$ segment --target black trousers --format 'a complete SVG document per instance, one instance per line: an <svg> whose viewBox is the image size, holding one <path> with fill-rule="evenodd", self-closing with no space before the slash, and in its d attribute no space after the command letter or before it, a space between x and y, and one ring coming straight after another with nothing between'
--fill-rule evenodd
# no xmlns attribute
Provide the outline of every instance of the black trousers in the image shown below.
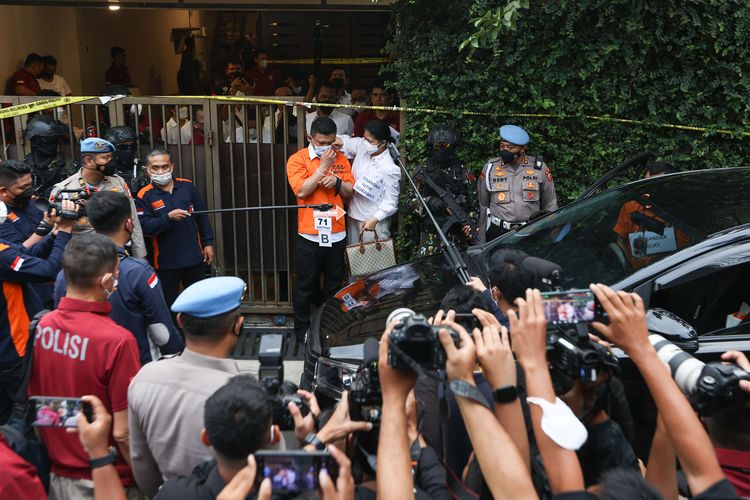
<svg viewBox="0 0 750 500"><path fill-rule="evenodd" d="M295 334L302 337L310 326L310 309L314 298L319 299L321 303L338 291L345 273L345 267L344 256L346 244L346 239L332 244L332 247L323 247L298 235L296 245L296 281L293 294L293 304L295 327ZM323 277L323 285L321 290L320 283L321 273Z"/></svg>
<svg viewBox="0 0 750 500"><path fill-rule="evenodd" d="M23 372L23 359L0 364L0 426L6 423L11 414L13 405L20 385Z"/></svg>
<svg viewBox="0 0 750 500"><path fill-rule="evenodd" d="M163 291L167 305L170 309L180 292L180 285L186 288L192 284L203 279L205 275L206 268L205 263L201 262L194 266L176 269L163 270L161 269L156 271L161 282Z"/></svg>

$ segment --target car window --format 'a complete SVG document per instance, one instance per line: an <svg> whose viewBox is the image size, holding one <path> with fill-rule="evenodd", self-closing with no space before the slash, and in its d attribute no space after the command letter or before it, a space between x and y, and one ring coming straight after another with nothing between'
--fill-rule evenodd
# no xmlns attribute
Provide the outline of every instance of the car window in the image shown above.
<svg viewBox="0 0 750 500"><path fill-rule="evenodd" d="M700 335L739 325L748 315L750 308L750 289L747 285L750 279L750 261L744 264L714 269L709 273L687 281L681 281L675 286L656 291L651 298L650 307L657 307L667 309L692 325Z"/></svg>
<svg viewBox="0 0 750 500"><path fill-rule="evenodd" d="M628 184L563 208L548 216L500 239L490 248L489 253L505 248L519 249L530 255L551 261L561 266L566 280L564 288L587 287L591 282L613 284L640 269L669 255L702 241L712 234L750 221L750 177L748 169L717 169L715 170L663 176Z"/></svg>

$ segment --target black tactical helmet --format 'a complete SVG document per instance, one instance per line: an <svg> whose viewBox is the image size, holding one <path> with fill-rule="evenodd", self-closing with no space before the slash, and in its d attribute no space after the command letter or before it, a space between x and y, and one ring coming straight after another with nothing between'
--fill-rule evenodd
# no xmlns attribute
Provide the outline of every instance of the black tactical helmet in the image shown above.
<svg viewBox="0 0 750 500"><path fill-rule="evenodd" d="M437 124L431 128L427 138L427 143L433 146L440 144L446 144L455 145L459 142L460 138L457 132L453 128L446 124Z"/></svg>
<svg viewBox="0 0 750 500"><path fill-rule="evenodd" d="M116 126L110 128L106 133L103 138L108 141L115 145L125 142L137 142L137 137L136 133L133 128L126 126Z"/></svg>
<svg viewBox="0 0 750 500"><path fill-rule="evenodd" d="M63 124L48 115L40 114L35 116L28 121L26 129L24 133L24 139L28 141L35 137L52 137L57 138L64 137L67 133L67 131Z"/></svg>

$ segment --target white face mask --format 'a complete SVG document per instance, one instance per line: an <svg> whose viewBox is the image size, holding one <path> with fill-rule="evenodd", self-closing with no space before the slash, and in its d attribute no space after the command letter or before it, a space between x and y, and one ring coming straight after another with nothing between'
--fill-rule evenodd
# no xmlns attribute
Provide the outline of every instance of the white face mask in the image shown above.
<svg viewBox="0 0 750 500"><path fill-rule="evenodd" d="M169 183L172 177L172 172L166 172L168 173L156 174L150 174L151 179L155 184L163 186Z"/></svg>
<svg viewBox="0 0 750 500"><path fill-rule="evenodd" d="M326 151L330 150L332 146L331 145L323 146L314 145L314 151L316 155L316 156L320 158Z"/></svg>
<svg viewBox="0 0 750 500"><path fill-rule="evenodd" d="M368 142L365 142L364 146L366 154L372 155L377 152L380 148L381 147L381 143L376 144L372 144Z"/></svg>

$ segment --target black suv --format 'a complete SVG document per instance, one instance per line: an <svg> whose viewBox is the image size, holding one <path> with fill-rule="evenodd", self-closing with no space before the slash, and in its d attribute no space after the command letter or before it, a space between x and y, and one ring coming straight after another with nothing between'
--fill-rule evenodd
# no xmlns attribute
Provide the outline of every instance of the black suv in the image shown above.
<svg viewBox="0 0 750 500"><path fill-rule="evenodd" d="M693 342L696 356L705 361L718 359L719 354L730 349L750 351L750 321L728 326L728 316L750 302L750 168L728 168L679 173L632 182L572 203L514 232L508 233L487 244L470 248L461 254L471 275L482 277L486 284L488 258L498 249L513 248L557 264L562 270L562 289L586 288L591 283L603 283L620 290L634 291L643 297L646 307L666 309L691 325L699 335ZM393 267L352 282L319 309L308 332L302 385L315 391L321 399L336 399L361 362L362 344L367 338L381 336L388 313L401 306L429 315L435 312L442 296L459 281L442 255L436 255ZM642 234L618 235L616 227L634 219L634 212L647 216L637 219ZM648 250L654 243L647 236L667 230L672 239L660 248ZM620 353L624 373L627 379L628 364L624 354ZM635 259L638 250L644 258Z"/></svg>

